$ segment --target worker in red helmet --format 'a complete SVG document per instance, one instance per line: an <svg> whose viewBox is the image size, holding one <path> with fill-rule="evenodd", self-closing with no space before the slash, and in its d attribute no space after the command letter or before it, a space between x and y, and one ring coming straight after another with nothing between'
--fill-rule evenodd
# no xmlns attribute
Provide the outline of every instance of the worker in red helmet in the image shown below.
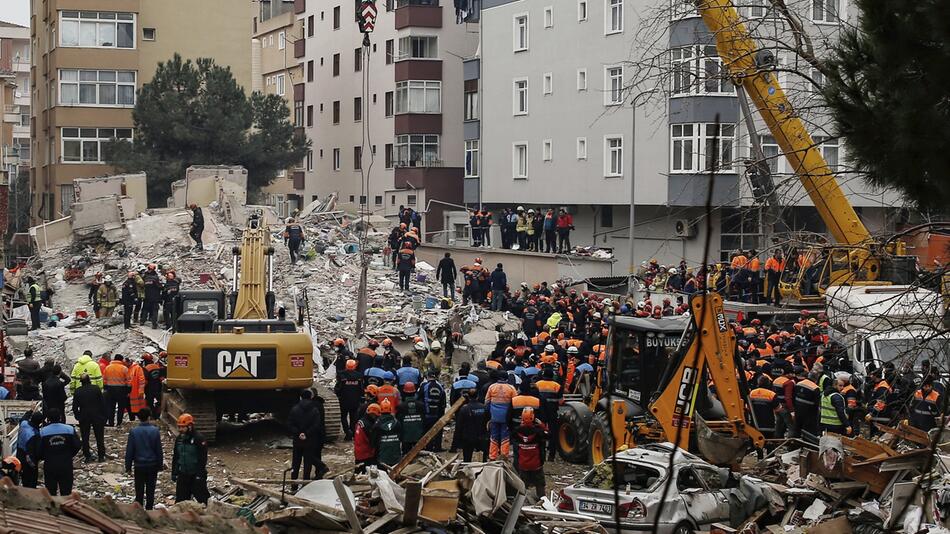
<svg viewBox="0 0 950 534"><path fill-rule="evenodd" d="M175 503L192 499L206 505L209 496L207 485L207 463L208 449L206 439L195 430L194 420L193 416L184 412L177 420L177 425L179 433L174 444L171 474L172 481L176 483L176 490Z"/></svg>
<svg viewBox="0 0 950 534"><path fill-rule="evenodd" d="M359 408L363 397L363 375L357 369L358 365L356 360L351 359L346 361L344 372L337 375L334 391L338 397L341 411L341 422L343 429L345 442L352 440L358 417Z"/></svg>
<svg viewBox="0 0 950 534"><path fill-rule="evenodd" d="M379 404L371 403L368 406L364 415L357 423L354 438L354 453L357 473L365 473L366 466L377 465L377 455L375 433L375 425L377 420L381 414L381 408Z"/></svg>
<svg viewBox="0 0 950 534"><path fill-rule="evenodd" d="M513 464L525 485L535 487L539 499L545 495L545 478L543 466L545 460L546 430L542 424L536 420L534 408L526 407L521 413L521 424L514 431L512 438L514 460Z"/></svg>
<svg viewBox="0 0 950 534"><path fill-rule="evenodd" d="M333 361L338 374L345 370L346 360L353 358L353 354L346 345L345 339L339 337L333 340L332 345L334 351L336 355L336 359Z"/></svg>

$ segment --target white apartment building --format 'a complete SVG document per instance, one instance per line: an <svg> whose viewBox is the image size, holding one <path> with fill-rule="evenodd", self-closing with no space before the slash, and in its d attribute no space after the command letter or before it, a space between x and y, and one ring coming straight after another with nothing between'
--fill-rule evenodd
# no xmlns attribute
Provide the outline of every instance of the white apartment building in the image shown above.
<svg viewBox="0 0 950 534"><path fill-rule="evenodd" d="M722 75L713 37L685 0L670 3L638 0L484 0L481 13L482 41L478 62L481 117L465 138L476 143L477 171L467 170L465 202L498 212L505 207L546 208L566 206L574 216L573 244L613 247L620 272L627 272L630 206L635 205L634 265L654 257L662 263L701 262L708 234L711 262L738 248L766 248L770 242L745 174L750 153L748 135L734 86ZM794 229L823 232L824 227L799 183L787 169L774 141L756 117L755 123L783 202L785 218ZM893 226L898 197L869 189L862 181L844 175L839 180L871 231ZM835 4L846 0L789 1L819 46L834 37L847 10ZM812 132L832 166L843 163L846 148L820 127L826 123L805 109ZM748 0L740 12L758 19L749 25L757 35L782 35L783 28L757 0ZM795 74L781 74L795 104L809 95ZM711 166L716 169L710 217L705 216ZM712 139L719 143L718 153L712 153ZM780 39L768 39L777 49ZM779 52L778 59L791 61Z"/></svg>

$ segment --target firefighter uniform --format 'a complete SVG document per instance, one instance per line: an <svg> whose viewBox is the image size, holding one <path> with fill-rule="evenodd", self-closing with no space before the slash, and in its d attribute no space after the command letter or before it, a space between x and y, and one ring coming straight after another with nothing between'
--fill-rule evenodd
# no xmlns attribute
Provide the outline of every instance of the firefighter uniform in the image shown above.
<svg viewBox="0 0 950 534"><path fill-rule="evenodd" d="M936 426L936 418L939 412L939 396L937 392L931 389L929 392L924 393L921 388L915 392L913 400L911 402L910 419L910 424L914 427L927 432Z"/></svg>
<svg viewBox="0 0 950 534"><path fill-rule="evenodd" d="M776 393L772 390L760 387L753 390L749 393L749 398L758 428L768 438L773 438L776 428L776 412L782 409Z"/></svg>

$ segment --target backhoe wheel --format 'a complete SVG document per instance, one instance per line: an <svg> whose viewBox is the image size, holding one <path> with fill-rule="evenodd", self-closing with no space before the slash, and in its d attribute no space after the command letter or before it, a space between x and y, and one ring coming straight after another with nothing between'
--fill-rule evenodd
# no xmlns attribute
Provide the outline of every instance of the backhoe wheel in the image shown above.
<svg viewBox="0 0 950 534"><path fill-rule="evenodd" d="M587 460L589 443L588 440L588 429L584 423L583 419L577 410L569 408L561 411L560 416L560 426L558 432L558 447L560 455L567 461L573 463L583 463Z"/></svg>
<svg viewBox="0 0 950 534"><path fill-rule="evenodd" d="M601 463L606 459L612 456L615 451L614 437L610 427L610 423L606 412L599 412L594 417L591 424L590 433L590 464L597 465Z"/></svg>

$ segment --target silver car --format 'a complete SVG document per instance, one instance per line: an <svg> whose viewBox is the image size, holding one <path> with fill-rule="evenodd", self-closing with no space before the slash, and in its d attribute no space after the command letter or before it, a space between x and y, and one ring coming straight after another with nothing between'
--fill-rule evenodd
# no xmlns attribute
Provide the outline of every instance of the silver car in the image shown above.
<svg viewBox="0 0 950 534"><path fill-rule="evenodd" d="M693 531L707 528L710 523L729 523L731 494L739 492L738 484L731 483L729 470L713 466L697 456L676 448L670 442L643 446L623 451L591 469L582 480L562 489L557 507L560 511L577 513L595 519L610 530L615 528L618 517L623 532L652 531L659 511L658 534L688 534ZM659 510L666 482L671 478L672 483L667 492L666 504ZM671 472L670 456L674 449L676 454ZM617 476L615 496L614 470Z"/></svg>

